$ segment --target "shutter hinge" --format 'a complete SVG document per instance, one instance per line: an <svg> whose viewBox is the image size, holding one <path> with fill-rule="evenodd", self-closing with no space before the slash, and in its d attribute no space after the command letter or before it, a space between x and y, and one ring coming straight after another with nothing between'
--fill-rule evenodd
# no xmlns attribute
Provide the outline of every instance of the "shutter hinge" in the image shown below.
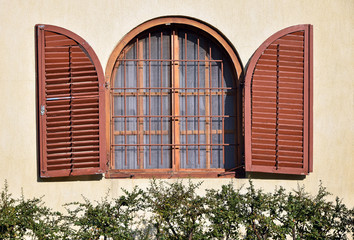
<svg viewBox="0 0 354 240"><path fill-rule="evenodd" d="M41 108L40 113L42 117L45 113L45 106L43 105L41 105Z"/></svg>

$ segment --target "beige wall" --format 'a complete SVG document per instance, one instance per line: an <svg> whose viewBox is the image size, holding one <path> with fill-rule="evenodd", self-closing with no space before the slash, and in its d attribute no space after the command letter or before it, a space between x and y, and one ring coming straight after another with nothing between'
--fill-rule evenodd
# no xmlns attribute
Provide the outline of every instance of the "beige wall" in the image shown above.
<svg viewBox="0 0 354 240"><path fill-rule="evenodd" d="M297 184L304 184L307 190L315 193L320 180L335 195L344 198L344 203L354 206L353 118L354 34L354 0L306 0L300 1L240 0L104 0L0 0L0 167L0 187L7 178L11 191L17 196L22 188L27 197L44 195L48 205L60 209L63 203L81 199L81 194L97 200L110 188L112 197L121 193L120 187L128 189L135 185L143 187L148 186L148 180L120 179L84 179L68 181L40 182L37 178L35 71L34 25L38 23L55 25L69 29L84 38L92 46L99 58L104 70L110 54L120 39L133 28L143 22L155 17L167 15L184 15L200 19L216 27L230 40L237 50L244 65L260 44L271 35L281 29L296 24L309 23L314 25L314 172L304 179L270 178L258 175L254 183L258 186L270 191L277 185L282 185L289 189L296 188ZM217 187L231 180L204 179L203 188ZM233 183L238 186L247 183L247 179L234 179Z"/></svg>

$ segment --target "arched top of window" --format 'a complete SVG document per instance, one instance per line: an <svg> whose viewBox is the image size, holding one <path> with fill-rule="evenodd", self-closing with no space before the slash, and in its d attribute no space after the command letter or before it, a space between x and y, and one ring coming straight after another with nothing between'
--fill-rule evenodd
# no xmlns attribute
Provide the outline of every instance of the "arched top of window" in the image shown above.
<svg viewBox="0 0 354 240"><path fill-rule="evenodd" d="M115 64L117 59L119 55L126 46L135 38L147 30L152 29L156 27L171 26L179 26L184 28L182 29L191 29L198 32L198 34L206 35L209 39L213 39L215 43L219 44L225 51L230 58L238 80L243 72L243 66L241 61L235 49L226 37L215 28L199 20L187 17L177 16L168 16L166 17L161 17L150 20L143 23L132 30L123 37L112 52L109 58L106 68L106 81L110 81L113 73Z"/></svg>

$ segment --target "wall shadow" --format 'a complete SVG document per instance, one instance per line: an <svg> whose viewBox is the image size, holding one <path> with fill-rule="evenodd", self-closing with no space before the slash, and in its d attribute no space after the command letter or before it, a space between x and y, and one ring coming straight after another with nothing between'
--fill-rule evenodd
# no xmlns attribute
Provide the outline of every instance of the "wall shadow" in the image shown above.
<svg viewBox="0 0 354 240"><path fill-rule="evenodd" d="M277 180L302 180L306 178L306 175L295 175L285 174L263 173L259 173L253 172L255 173L246 173L246 178L253 179L258 179Z"/></svg>
<svg viewBox="0 0 354 240"><path fill-rule="evenodd" d="M96 175L78 176L60 177L41 178L40 178L38 174L37 181L38 182L65 182L82 181L98 181L102 179L103 177L103 175L102 174L98 174Z"/></svg>

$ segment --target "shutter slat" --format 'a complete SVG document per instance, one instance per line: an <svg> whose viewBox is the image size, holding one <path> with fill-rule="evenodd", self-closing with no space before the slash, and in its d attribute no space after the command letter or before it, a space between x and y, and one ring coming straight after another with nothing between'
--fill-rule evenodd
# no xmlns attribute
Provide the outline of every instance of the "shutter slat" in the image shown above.
<svg viewBox="0 0 354 240"><path fill-rule="evenodd" d="M48 170L62 170L67 169L69 170L76 169L76 168L80 170L83 168L96 168L100 166L99 161L96 163L91 160L90 163L86 163L78 164L80 163L72 164L60 165L52 166L48 166Z"/></svg>
<svg viewBox="0 0 354 240"><path fill-rule="evenodd" d="M95 94L97 93L90 91L92 92L72 92L71 94L69 93L53 93L47 96L49 99L47 100L54 99L59 99L72 98L89 97L99 97L99 94Z"/></svg>
<svg viewBox="0 0 354 240"><path fill-rule="evenodd" d="M49 157L51 155L49 154L54 154L58 153L67 152L75 153L82 152L97 152L99 149L99 145L97 144L98 145L80 146L73 146L57 148L49 149L47 151Z"/></svg>
<svg viewBox="0 0 354 240"><path fill-rule="evenodd" d="M99 135L84 135L80 136L70 136L58 137L52 138L48 140L48 144L52 144L59 143L68 142L72 140L78 143L80 143L80 141L88 141L99 140Z"/></svg>
<svg viewBox="0 0 354 240"><path fill-rule="evenodd" d="M73 72L82 72L93 71L95 74L95 67L92 65L74 66L69 67L69 65L68 63L63 66L58 67L54 66L53 67L49 66L46 67L46 73L49 74L53 73L68 72L71 70Z"/></svg>
<svg viewBox="0 0 354 240"><path fill-rule="evenodd" d="M97 81L98 77L96 76L82 76L78 77L64 78L54 79L46 80L46 83L49 84L55 83L70 82L68 81L72 80L72 82L76 82L93 81Z"/></svg>
<svg viewBox="0 0 354 240"><path fill-rule="evenodd" d="M84 157L66 158L59 160L50 160L49 159L48 164L53 166L54 167L63 164L67 165L68 164L73 163L73 164L85 162L94 162L92 163L97 164L98 161L99 163L99 157L95 156L97 157Z"/></svg>
<svg viewBox="0 0 354 240"><path fill-rule="evenodd" d="M311 158L308 144L312 139L311 129L308 128L311 111L309 107L309 92L308 83L312 81L310 56L313 52L308 48L311 44L312 29L311 25L299 25L282 30L272 36L264 42L251 58L245 78L245 153L246 171L292 174L308 174L311 164Z"/></svg>
<svg viewBox="0 0 354 240"><path fill-rule="evenodd" d="M69 52L67 51L64 52L64 51L55 52L53 51L51 52L45 53L45 57L48 58L68 58L69 56Z"/></svg>
<svg viewBox="0 0 354 240"><path fill-rule="evenodd" d="M59 52L57 53L62 52L67 52L69 51L69 47L65 46L58 46L56 47L44 47L45 51L45 54Z"/></svg>
<svg viewBox="0 0 354 240"><path fill-rule="evenodd" d="M81 152L72 152L67 151L63 152L59 153L61 154L56 153L56 154L47 154L48 160L52 160L65 158L72 157L86 157L97 156L99 155L99 151L91 151L85 152L87 151Z"/></svg>
<svg viewBox="0 0 354 240"><path fill-rule="evenodd" d="M279 48L282 52L283 50L288 51L298 51L302 52L304 51L304 47L302 46L294 46L280 45ZM276 49L278 48L278 44L272 44L268 46L268 49Z"/></svg>
<svg viewBox="0 0 354 240"><path fill-rule="evenodd" d="M99 141L97 140L94 140L90 141L78 141L70 142L64 141L56 143L47 144L47 148L48 150L51 149L63 148L71 146L86 146L95 145L99 145Z"/></svg>
<svg viewBox="0 0 354 240"><path fill-rule="evenodd" d="M284 67L293 67L298 68L296 67L303 68L304 64L303 62L281 61L279 61L279 65L283 66ZM261 58L263 59L259 59L258 64L263 65L272 65L277 64L277 59L272 60Z"/></svg>
<svg viewBox="0 0 354 240"><path fill-rule="evenodd" d="M99 174L103 172L105 167L105 137L104 103L104 94L103 90L104 80L102 68L96 55L88 44L79 36L65 29L48 25L37 25L39 87L40 105L45 107L45 115L40 115L41 119L40 127L41 131L41 177L55 177L75 175Z"/></svg>
<svg viewBox="0 0 354 240"><path fill-rule="evenodd" d="M50 47L59 46L73 46L77 44L75 41L68 39L64 40L60 40L52 41L48 41L46 44L46 46Z"/></svg>
<svg viewBox="0 0 354 240"><path fill-rule="evenodd" d="M291 56L297 57L301 57L302 59L303 55L303 51L294 51L280 50L279 56L286 56L293 57ZM265 50L263 54L268 55L274 55L278 54L278 50L276 49L271 49L267 48L269 49ZM258 66L257 67L258 69Z"/></svg>

